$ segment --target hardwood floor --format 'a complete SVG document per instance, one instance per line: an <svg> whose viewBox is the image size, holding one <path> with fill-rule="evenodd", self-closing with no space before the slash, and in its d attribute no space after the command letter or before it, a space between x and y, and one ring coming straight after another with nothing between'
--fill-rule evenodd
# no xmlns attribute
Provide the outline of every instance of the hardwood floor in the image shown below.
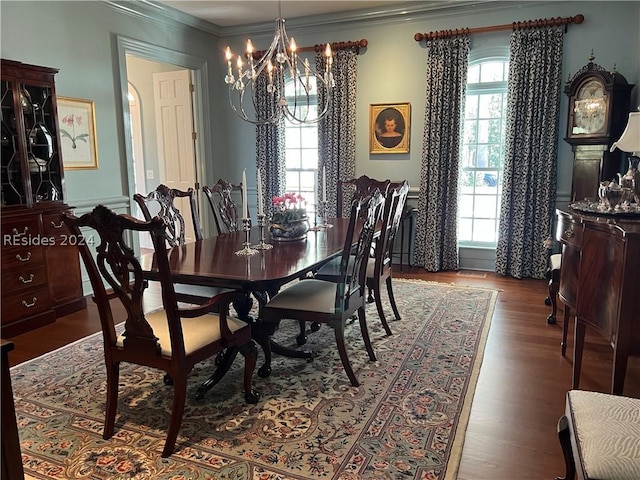
<svg viewBox="0 0 640 480"><path fill-rule="evenodd" d="M561 357L560 350L562 308L559 302L558 325L547 325L546 318L551 309L543 303L547 293L547 281L528 279L519 280L483 272L453 272L429 273L414 267L394 276L491 288L500 291L492 322L466 436L458 480L550 480L564 473L564 463L556 432L556 423L564 411L566 393L571 386L573 324L570 327L567 357ZM61 318L55 323L13 338L16 348L9 355L11 365L23 362L100 330L97 311L92 301L88 301L88 309ZM612 348L593 331L587 330L580 388L608 393L612 364ZM640 397L640 358L630 358L624 392L626 396ZM161 300L157 297L149 299L150 305Z"/></svg>

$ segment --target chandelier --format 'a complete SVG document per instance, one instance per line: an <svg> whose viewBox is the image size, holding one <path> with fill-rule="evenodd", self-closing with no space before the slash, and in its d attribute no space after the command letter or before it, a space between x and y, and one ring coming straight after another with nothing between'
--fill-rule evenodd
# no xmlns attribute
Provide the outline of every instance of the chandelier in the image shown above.
<svg viewBox="0 0 640 480"><path fill-rule="evenodd" d="M241 55L237 55L235 75L232 61L233 55L230 48L226 48L225 55L228 67L224 82L228 85L230 106L242 120L258 125L278 123L283 116L294 124L311 124L316 123L325 116L328 111L332 89L336 86L332 73L333 55L329 43L324 50L325 64L323 72L318 72L309 63L308 59L303 60L298 56L297 46L293 37L289 40L285 28L285 20L281 18L279 4L279 16L276 21L274 38L269 47L257 61L254 55L258 56L250 39L247 40L245 56L246 66ZM254 114L247 113L248 105L252 107ZM324 88L324 94L321 98L317 92ZM259 96L267 97L260 100ZM262 88L257 87L262 82Z"/></svg>

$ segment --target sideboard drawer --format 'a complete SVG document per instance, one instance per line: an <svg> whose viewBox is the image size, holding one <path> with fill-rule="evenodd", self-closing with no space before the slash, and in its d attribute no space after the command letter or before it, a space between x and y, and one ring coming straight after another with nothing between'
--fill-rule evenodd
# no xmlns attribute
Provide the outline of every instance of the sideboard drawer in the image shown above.
<svg viewBox="0 0 640 480"><path fill-rule="evenodd" d="M43 263L43 248L39 246L23 246L21 247L3 248L1 256L2 268L9 268L16 267L20 265L32 265L35 263Z"/></svg>
<svg viewBox="0 0 640 480"><path fill-rule="evenodd" d="M2 222L1 232L3 237L3 241L2 243L3 249L10 246L16 242L20 242L23 237L36 236L41 233L40 226L40 215L31 215L31 216L20 218L14 218L8 219Z"/></svg>
<svg viewBox="0 0 640 480"><path fill-rule="evenodd" d="M557 237L560 243L580 248L582 244L583 228L581 223L568 216L559 215L558 218L557 233Z"/></svg>
<svg viewBox="0 0 640 480"><path fill-rule="evenodd" d="M24 317L31 316L50 309L50 299L48 289L45 285L41 287L35 288L28 291L18 293L2 298L2 310L1 321L2 325L8 324Z"/></svg>
<svg viewBox="0 0 640 480"><path fill-rule="evenodd" d="M40 263L35 263L19 268L3 269L1 278L2 284L2 296L5 297L9 294L20 290L29 289L46 284L46 273L44 264Z"/></svg>

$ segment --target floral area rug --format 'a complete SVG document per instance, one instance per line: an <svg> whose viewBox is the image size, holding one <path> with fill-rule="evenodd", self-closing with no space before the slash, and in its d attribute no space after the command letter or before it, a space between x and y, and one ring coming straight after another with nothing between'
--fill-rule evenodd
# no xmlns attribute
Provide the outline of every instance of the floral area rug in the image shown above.
<svg viewBox="0 0 640 480"><path fill-rule="evenodd" d="M11 369L23 462L26 474L36 479L154 479L279 480L320 479L455 479L471 403L497 293L491 290L426 282L394 279L394 293L403 319L396 321L387 301L384 308L394 335L385 337L374 303L367 305L367 318L378 361L369 363L357 321L347 326L347 343L353 367L362 385L352 388L340 362L332 329L326 326L310 334L307 346L319 354L312 362L275 356L270 378L254 377L254 386L262 395L257 406L244 403L242 385L243 357L239 356L225 378L200 401L194 399L196 388L214 369L213 359L198 364L190 377L189 395L175 452L169 459L161 458L172 398L172 388L163 384L163 373L144 367L122 364L116 432L111 440L102 440L106 381L100 333ZM294 346L298 322L283 321L275 336L280 343Z"/></svg>

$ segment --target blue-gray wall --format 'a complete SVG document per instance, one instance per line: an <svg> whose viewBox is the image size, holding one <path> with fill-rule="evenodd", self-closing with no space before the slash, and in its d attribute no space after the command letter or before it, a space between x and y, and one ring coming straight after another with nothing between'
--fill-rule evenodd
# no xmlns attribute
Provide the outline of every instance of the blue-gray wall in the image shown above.
<svg viewBox="0 0 640 480"><path fill-rule="evenodd" d="M133 14L104 2L60 1L30 2L32 1L0 1L1 57L59 68L57 95L92 99L95 103L100 170L66 172L67 199L73 205L87 206L110 199L125 211L130 196L122 108L121 76L116 35L202 59L208 78L209 115L202 122L210 137L201 153L204 164L204 181L209 182L221 177L240 179L242 168L255 169L255 127L238 120L228 106L226 88L223 82L223 50L228 44L236 51L240 50L248 34L257 48L266 48L273 31L273 24L225 30L209 26L199 29L179 23L144 6L129 5L143 11L145 15ZM416 2L411 2L414 13L378 19L373 16L347 19L321 17L322 25L314 25L308 19L287 21L288 32L302 46L335 41L367 39L370 44L358 60L357 147L356 173L379 178L410 179L414 198L419 182L424 111L424 47L413 40L414 33L444 29L509 24L515 21L584 14L584 24L569 26L564 45L563 78L567 78L585 65L592 49L597 63L608 69L616 68L631 83L640 84L640 2L568 2L493 2L483 6L415 13ZM410 102L412 109L410 154L369 155L369 104ZM571 187L572 153L565 141L567 100L563 94L559 135L558 198L559 203L568 201ZM472 35L472 56L507 50L510 31ZM632 93L634 109L639 104L639 86ZM249 188L253 187L253 175L249 175ZM282 12L286 19L286 3Z"/></svg>

